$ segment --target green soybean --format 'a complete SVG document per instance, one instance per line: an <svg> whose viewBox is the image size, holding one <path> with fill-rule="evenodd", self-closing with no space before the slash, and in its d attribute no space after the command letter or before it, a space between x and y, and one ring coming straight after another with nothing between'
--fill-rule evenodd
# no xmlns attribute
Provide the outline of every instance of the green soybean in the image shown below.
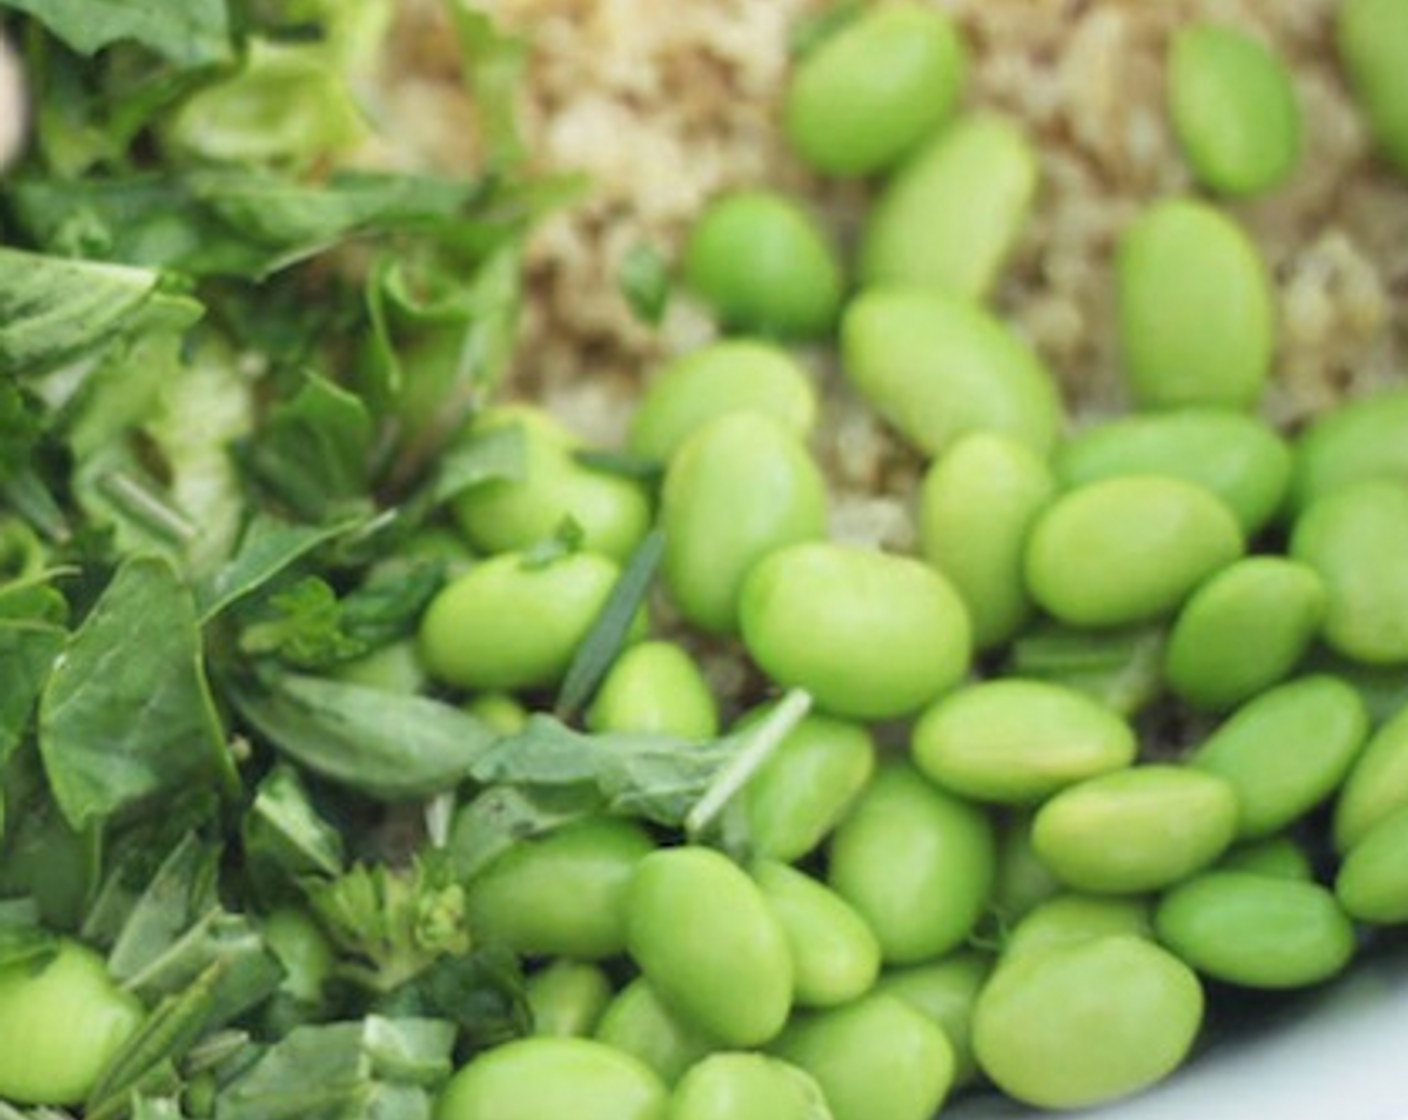
<svg viewBox="0 0 1408 1120"><path fill-rule="evenodd" d="M887 971L876 984L874 993L898 998L923 1014L941 1028L954 1052L954 1087L960 1087L975 1079L977 1071L971 1043L972 1013L979 993L992 972L993 960L990 955L977 950L962 950L934 962Z"/></svg>
<svg viewBox="0 0 1408 1120"><path fill-rule="evenodd" d="M969 669L970 625L961 599L942 575L913 558L827 542L810 542L778 549L755 566L744 581L738 612L746 651L776 684L807 689L824 711L859 719L888 719L909 715L958 683Z"/></svg>
<svg viewBox="0 0 1408 1120"><path fill-rule="evenodd" d="M835 1120L929 1120L940 1107L952 1086L954 1070L953 1049L941 1029L921 1013L896 997L873 994L842 1007L798 1017L774 1046L777 1053L810 1073L821 1087Z"/></svg>
<svg viewBox="0 0 1408 1120"><path fill-rule="evenodd" d="M787 141L805 163L825 175L860 178L886 169L911 150L952 112L966 73L965 50L951 19L940 11L913 3L899 3L870 9L802 58L793 70L783 105L783 130Z"/></svg>
<svg viewBox="0 0 1408 1120"><path fill-rule="evenodd" d="M827 497L820 471L796 436L767 417L750 413L734 413L710 422L689 439L672 460L663 483L659 521L666 537L661 576L674 604L686 619L709 633L733 633L738 623L739 599L745 575L768 554L795 542L822 537L825 530Z"/></svg>
<svg viewBox="0 0 1408 1120"><path fill-rule="evenodd" d="M719 1048L719 1044L704 1031L666 1005L645 978L638 977L621 990L605 1009L595 1032L595 1039L636 1058L654 1071L666 1085L674 1085L689 1068Z"/></svg>
<svg viewBox="0 0 1408 1120"><path fill-rule="evenodd" d="M560 958L531 975L525 982L525 996L532 1019L534 1036L554 1037L590 1037L612 996L610 981L602 969L594 964Z"/></svg>
<svg viewBox="0 0 1408 1120"><path fill-rule="evenodd" d="M84 1100L112 1058L136 1032L146 1012L134 995L116 985L99 954L76 941L62 940L50 955L38 960L25 959L0 966L0 1098L24 1105L78 1105Z"/></svg>
<svg viewBox="0 0 1408 1120"><path fill-rule="evenodd" d="M1403 707L1376 730L1349 772L1337 796L1334 810L1332 834L1336 850L1343 856L1381 820L1401 807L1408 806L1408 707Z"/></svg>
<svg viewBox="0 0 1408 1120"><path fill-rule="evenodd" d="M1154 203L1122 233L1117 246L1115 264L1116 323L1120 357L1130 394L1141 407L1165 408L1204 405L1245 408L1256 404L1266 383L1274 347L1274 305L1268 272L1252 241L1233 220L1210 205L1184 198Z"/></svg>
<svg viewBox="0 0 1408 1120"><path fill-rule="evenodd" d="M1006 816L999 829L998 860L991 909L1005 923L1015 922L1037 905L1061 891L1062 885L1035 853L1031 837L1032 815L1028 812L1014 812Z"/></svg>
<svg viewBox="0 0 1408 1120"><path fill-rule="evenodd" d="M1047 463L1020 442L1003 434L979 432L959 438L925 473L919 496L918 526L922 556L950 580L963 599L972 623L974 646L979 650L988 650L1011 639L1030 616L1033 607L1025 586L1023 559L1028 531L1056 488Z"/></svg>
<svg viewBox="0 0 1408 1120"><path fill-rule="evenodd" d="M977 800L1010 804L1032 804L1075 782L1129 766L1138 748L1135 734L1128 722L1079 691L1043 682L1008 678L977 683L944 698L924 712L914 727L910 746L915 763L924 774L946 788Z"/></svg>
<svg viewBox="0 0 1408 1120"><path fill-rule="evenodd" d="M828 883L860 913L880 943L883 959L890 964L909 964L935 958L958 947L972 931L991 894L996 854L993 827L979 808L934 786L906 764L889 764L880 770L831 837Z"/></svg>
<svg viewBox="0 0 1408 1120"><path fill-rule="evenodd" d="M1198 971L1210 977L1248 988L1285 989L1316 984L1340 972L1350 960L1355 942L1352 926L1331 892L1315 883L1234 871L1212 871L1190 878L1164 895L1155 910L1155 927L1160 940Z"/></svg>
<svg viewBox="0 0 1408 1120"><path fill-rule="evenodd" d="M1204 486L1228 504L1248 538L1260 532L1283 507L1290 483L1293 457L1288 443L1261 419L1240 412L1215 408L1186 408L1163 412L1122 416L1097 423L1072 436L1059 447L1052 464L1059 481L1066 489L1110 477L1134 474L1166 475Z"/></svg>
<svg viewBox="0 0 1408 1120"><path fill-rule="evenodd" d="M994 316L967 299L913 288L879 288L863 292L850 302L842 319L840 343L843 372L858 393L915 448L929 456L938 455L962 434L983 430L1005 432L1044 456L1053 446L1063 420L1062 405L1053 377L1033 351Z"/></svg>
<svg viewBox="0 0 1408 1120"><path fill-rule="evenodd" d="M1326 617L1321 631L1327 646L1348 658L1370 665L1408 665L1408 567L1398 562L1408 551L1408 486L1385 480L1369 480L1341 486L1311 504L1295 522L1290 543L1290 555L1317 570L1327 590Z"/></svg>
<svg viewBox="0 0 1408 1120"><path fill-rule="evenodd" d="M451 1078L438 1098L434 1120L543 1120L548 1117L571 1117L575 1120L663 1120L668 1098L666 1087L650 1069L633 1057L597 1041L573 1038L531 1038L508 1042L478 1054Z"/></svg>
<svg viewBox="0 0 1408 1120"><path fill-rule="evenodd" d="M665 1120L834 1120L822 1091L814 1078L792 1063L758 1053L718 1053L705 1058L688 1071L675 1089Z"/></svg>
<svg viewBox="0 0 1408 1120"><path fill-rule="evenodd" d="M1315 870L1303 846L1289 835L1274 835L1270 837L1240 844L1230 850L1216 865L1216 870L1242 871L1274 877L1308 881L1315 879Z"/></svg>
<svg viewBox="0 0 1408 1120"><path fill-rule="evenodd" d="M1212 863L1231 843L1237 832L1238 796L1229 782L1213 774L1171 765L1148 765L1092 778L1058 792L1036 812L1033 829L1034 850L1061 881L1078 890L1107 893L1137 893L1161 889Z"/></svg>
<svg viewBox="0 0 1408 1120"><path fill-rule="evenodd" d="M649 381L631 423L627 445L632 454L666 463L691 434L718 417L737 411L759 412L769 416L805 440L816 423L817 395L801 365L781 347L759 340L725 339L690 351L672 360Z"/></svg>
<svg viewBox="0 0 1408 1120"><path fill-rule="evenodd" d="M1408 860L1403 859L1408 847L1408 807L1401 807L1379 820L1349 850L1335 878L1334 891L1347 914L1358 921L1375 924L1401 924L1408 921Z"/></svg>
<svg viewBox="0 0 1408 1120"><path fill-rule="evenodd" d="M504 736L512 735L522 730L527 722L529 713L520 701L509 693L492 691L477 694L463 703L462 710L486 723L492 731Z"/></svg>
<svg viewBox="0 0 1408 1120"><path fill-rule="evenodd" d="M1023 231L1039 185L1039 166L1035 150L1015 123L994 115L979 115L953 122L893 175L867 215L859 251L858 270L862 284L915 286L976 300L988 295Z"/></svg>
<svg viewBox="0 0 1408 1120"><path fill-rule="evenodd" d="M665 1005L724 1046L752 1047L772 1039L786 1023L793 999L793 969L786 935L754 882L726 857L710 849L690 846L657 851L640 863L630 885L626 909L627 948Z"/></svg>
<svg viewBox="0 0 1408 1120"><path fill-rule="evenodd" d="M1132 936L1096 936L1020 955L1001 965L980 995L974 1012L973 1039L980 1068L1001 1090L1016 1099L1046 1109L1073 1109L1109 1102L1147 1088L1174 1070L1188 1053L1202 1024L1203 994L1196 976L1177 958L1146 939Z"/></svg>
<svg viewBox="0 0 1408 1120"><path fill-rule="evenodd" d="M835 320L842 294L842 275L836 254L817 222L793 200L776 193L758 190L732 193L709 203L690 232L684 249L683 272L687 286L709 305L727 330L786 338L814 338L827 332Z"/></svg>
<svg viewBox="0 0 1408 1120"><path fill-rule="evenodd" d="M1373 479L1393 480L1408 485L1408 389L1390 387L1341 403L1312 419L1296 440L1291 493L1293 510L1299 512L1329 492L1352 483Z"/></svg>
<svg viewBox="0 0 1408 1120"><path fill-rule="evenodd" d="M875 982L881 963L879 942L862 917L838 894L803 872L774 861L763 861L753 866L752 873L787 938L792 955L796 1005L803 1007L826 1007L844 1003L863 995Z"/></svg>
<svg viewBox="0 0 1408 1120"><path fill-rule="evenodd" d="M351 661L338 664L331 670L338 680L403 695L413 695L426 691L427 677L414 639L401 639L382 646Z"/></svg>
<svg viewBox="0 0 1408 1120"><path fill-rule="evenodd" d="M1025 568L1029 590L1038 604L1062 622L1084 627L1111 627L1155 619L1174 611L1203 579L1242 556L1244 544L1240 528L1227 506L1204 487L1173 478L1153 475L1134 475L1107 479L1080 486L1055 499L1036 520L1028 540Z"/></svg>
<svg viewBox="0 0 1408 1120"><path fill-rule="evenodd" d="M621 571L610 558L587 552L577 552L539 563L520 553L506 553L481 562L437 593L421 619L418 644L426 670L437 680L466 689L515 690L549 686L561 680L574 653L602 609Z"/></svg>
<svg viewBox="0 0 1408 1120"><path fill-rule="evenodd" d="M1338 9L1335 29L1338 54L1353 93L1380 151L1401 172L1408 173L1408 78L1401 62L1408 50L1408 8L1399 0L1347 0Z"/></svg>
<svg viewBox="0 0 1408 1120"><path fill-rule="evenodd" d="M583 466L572 456L578 441L545 412L520 406L487 411L470 429L470 437L504 429L515 429L522 439L522 472L515 477L486 479L461 491L451 502L451 510L466 539L479 551L492 554L519 551L551 537L569 517L582 529L583 547L623 562L650 528L651 503L642 485L633 479Z"/></svg>
<svg viewBox="0 0 1408 1120"><path fill-rule="evenodd" d="M1310 566L1278 556L1252 556L1229 565L1197 589L1174 620L1165 649L1164 674L1171 691L1194 707L1209 711L1226 711L1289 676L1309 651L1326 614L1327 596L1322 579Z"/></svg>
<svg viewBox="0 0 1408 1120"><path fill-rule="evenodd" d="M793 729L745 787L742 802L754 851L761 857L790 863L811 853L840 821L872 776L877 761L874 737L864 725L811 712ZM740 721L740 728L764 714L763 708Z"/></svg>
<svg viewBox="0 0 1408 1120"><path fill-rule="evenodd" d="M1120 936L1151 938L1153 934L1152 911L1148 900L1136 897L1095 895L1066 892L1054 896L1037 905L1011 929L1002 948L1001 964L1011 961L1021 954L1103 937Z"/></svg>
<svg viewBox="0 0 1408 1120"><path fill-rule="evenodd" d="M1283 60L1251 36L1229 27L1203 22L1184 27L1173 36L1168 62L1168 104L1173 128L1183 153L1199 182L1227 196L1244 197L1265 193L1282 184L1296 170L1302 145L1302 117L1290 74Z"/></svg>
<svg viewBox="0 0 1408 1120"><path fill-rule="evenodd" d="M1362 750L1368 731L1367 715L1357 693L1333 676L1305 676L1271 689L1245 704L1208 736L1189 756L1190 764L1225 778L1236 789L1239 805L1238 835L1243 838L1263 837L1278 832L1330 797L1338 787Z"/></svg>
<svg viewBox="0 0 1408 1120"><path fill-rule="evenodd" d="M686 739L711 739L717 736L719 724L717 705L697 663L680 645L663 641L645 641L625 648L611 666L586 713L587 726L594 731L630 731L670 735Z"/></svg>
<svg viewBox="0 0 1408 1120"><path fill-rule="evenodd" d="M523 840L496 860L469 885L466 904L471 928L482 943L503 945L519 953L569 956L580 959L598 959L616 955L625 947L625 904L627 887L639 863L655 849L650 837L638 824L625 818L603 817L568 825L537 839Z"/></svg>

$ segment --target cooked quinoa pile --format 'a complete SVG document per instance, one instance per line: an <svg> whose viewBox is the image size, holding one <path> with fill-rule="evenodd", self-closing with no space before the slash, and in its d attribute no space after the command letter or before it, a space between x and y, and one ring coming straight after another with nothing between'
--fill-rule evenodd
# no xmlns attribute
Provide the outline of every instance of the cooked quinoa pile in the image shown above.
<svg viewBox="0 0 1408 1120"><path fill-rule="evenodd" d="M1333 56L1330 0L1173 0L1141 5L1112 0L932 0L956 18L968 46L970 67L962 108L1001 113L1017 121L1038 149L1043 175L1036 207L993 301L1058 375L1076 421L1124 406L1113 338L1111 253L1120 229L1153 199L1197 190L1174 142L1165 105L1164 60L1171 32L1196 18L1213 19L1246 30L1275 49L1293 68L1305 124L1303 156L1294 179L1265 199L1228 207L1255 238L1272 272L1279 301L1279 349L1266 414L1286 427L1403 369L1404 329L1389 312L1408 292L1408 209L1402 205L1402 183L1375 158ZM692 221L710 198L734 188L768 186L795 192L825 217L845 250L868 198L865 186L820 182L785 148L777 122L793 31L827 6L822 0L494 0L492 15L529 45L528 77L520 111L536 171L585 175L589 188L542 224L530 250L531 287L512 392L539 400L591 439L609 443L619 438L637 389L665 359L710 339L715 329L699 305L677 291L660 327L640 323L617 287L622 259L640 245L673 260ZM811 356L827 408L819 452L837 496L833 532L902 548L911 543L907 503L918 465L851 396L819 352ZM407 122L407 138L445 166L472 165L477 155L472 113L458 90L458 70L435 3L404 4L397 39L399 66L412 77L389 109Z"/></svg>

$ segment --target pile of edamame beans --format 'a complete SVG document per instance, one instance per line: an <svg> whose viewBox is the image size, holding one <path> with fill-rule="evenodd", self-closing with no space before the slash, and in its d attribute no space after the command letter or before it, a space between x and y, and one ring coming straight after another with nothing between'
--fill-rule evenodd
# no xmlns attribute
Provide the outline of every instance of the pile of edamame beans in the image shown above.
<svg viewBox="0 0 1408 1120"><path fill-rule="evenodd" d="M501 407L479 419L477 433L515 424L526 441L524 474L464 492L454 514L482 559L441 594L425 615L420 648L432 676L512 727L519 701L557 683L637 545L654 526L663 531L662 593L681 626L745 657L774 692L801 690L813 703L739 793L748 858L612 816L571 825L505 854L469 887L474 936L529 959L536 1034L477 1056L452 1079L438 1110L443 1120L928 1120L957 1089L985 1082L1027 1104L1060 1110L1107 1102L1149 1087L1183 1063L1202 1033L1210 982L1219 993L1306 988L1336 976L1378 929L1408 921L1408 712L1392 689L1408 667L1408 384L1346 403L1295 434L1275 430L1256 413L1274 366L1276 326L1271 286L1255 245L1221 203L1275 191L1300 161L1300 114L1286 65L1250 36L1212 23L1181 29L1167 55L1168 114L1198 192L1152 201L1121 235L1110 271L1130 414L1073 432L1052 375L987 301L1039 196L1039 160L1026 136L1001 117L959 111L967 48L938 9L904 2L870 7L799 59L783 107L786 140L817 173L877 184L853 257L846 263L801 203L762 189L719 198L701 217L683 253L683 276L728 334L658 371L634 414L627 451L662 468L660 486L584 465L567 431L531 407ZM900 555L827 540L828 484L807 443L819 417L815 386L786 344L834 340L846 383L926 464L917 502L918 555ZM689 644L651 634L643 613L589 706L587 727L709 740L720 733L721 712ZM1336 23L1341 67L1385 160L1408 171L1408 0L1346 0ZM525 556L568 515L580 529L581 548L547 561ZM764 694L743 728L776 711Z"/></svg>

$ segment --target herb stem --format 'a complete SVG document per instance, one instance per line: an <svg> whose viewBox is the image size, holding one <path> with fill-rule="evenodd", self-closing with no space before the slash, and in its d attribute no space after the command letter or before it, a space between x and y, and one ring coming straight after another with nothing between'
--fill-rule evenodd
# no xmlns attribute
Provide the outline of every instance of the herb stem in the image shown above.
<svg viewBox="0 0 1408 1120"><path fill-rule="evenodd" d="M811 694L801 689L793 689L787 693L774 710L745 736L742 746L729 762L722 767L719 773L685 818L685 830L692 837L700 835L774 753L783 741L810 711L814 700Z"/></svg>

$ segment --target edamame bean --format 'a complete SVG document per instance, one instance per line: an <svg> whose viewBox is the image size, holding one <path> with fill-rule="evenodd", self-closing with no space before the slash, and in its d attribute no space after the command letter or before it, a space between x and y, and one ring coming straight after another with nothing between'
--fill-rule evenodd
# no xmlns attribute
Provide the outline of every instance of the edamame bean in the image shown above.
<svg viewBox="0 0 1408 1120"><path fill-rule="evenodd" d="M913 729L911 753L920 771L943 787L977 800L1011 804L1033 804L1076 782L1128 766L1135 757L1138 741L1130 724L1094 700L1074 690L1042 682L1009 678L976 683L943 699L924 712Z"/></svg>
<svg viewBox="0 0 1408 1120"><path fill-rule="evenodd" d="M767 191L743 191L716 199L707 206L691 231L684 249L683 268L686 284L710 306L726 329L784 338L814 338L827 332L835 320L842 294L842 275L835 253L816 221L793 200Z"/></svg>
<svg viewBox="0 0 1408 1120"><path fill-rule="evenodd" d="M520 553L505 553L480 563L442 589L431 602L421 620L418 645L429 675L447 684L468 689L513 690L550 686L560 679L618 579L620 569L610 558L587 552L575 552L539 564Z"/></svg>
<svg viewBox="0 0 1408 1120"><path fill-rule="evenodd" d="M1301 155L1302 119L1292 80L1284 61L1251 36L1230 27L1200 21L1175 33L1168 60L1168 104L1173 128L1185 158L1201 183L1223 194L1240 198L1265 193L1282 184L1295 170Z"/></svg>
<svg viewBox="0 0 1408 1120"><path fill-rule="evenodd" d="M1296 440L1291 494L1293 511L1300 512L1326 493L1352 483L1372 479L1394 480L1408 485L1408 389L1393 388L1378 391L1337 405L1313 419Z"/></svg>
<svg viewBox="0 0 1408 1120"><path fill-rule="evenodd" d="M793 966L785 934L759 890L748 875L715 850L688 846L657 851L641 862L630 884L626 910L627 948L649 982L668 1007L725 1046L751 1047L772 1039L786 1023L793 999Z"/></svg>
<svg viewBox="0 0 1408 1120"><path fill-rule="evenodd" d="M1331 892L1315 883L1234 871L1212 871L1190 878L1164 895L1155 910L1155 927L1160 940L1198 971L1212 978L1250 988L1281 989L1312 985L1339 973L1349 961L1354 948L1353 928Z"/></svg>
<svg viewBox="0 0 1408 1120"><path fill-rule="evenodd" d="M927 471L920 490L918 521L921 555L950 580L968 608L975 648L986 651L1011 639L1029 616L1033 607L1024 582L1023 561L1027 535L1038 514L1051 498L1055 488L1050 469L1042 459L1017 440L999 433L980 432L960 437Z"/></svg>
<svg viewBox="0 0 1408 1120"><path fill-rule="evenodd" d="M975 950L963 950L934 962L890 971L881 976L874 993L898 998L923 1014L939 1026L950 1043L954 1054L954 1087L960 1087L975 1079L977 1071L971 1043L971 1027L972 1013L979 993L992 972L993 960L988 954Z"/></svg>
<svg viewBox="0 0 1408 1120"><path fill-rule="evenodd" d="M522 841L498 858L468 886L467 905L470 927L479 942L504 945L518 953L556 955L595 960L618 954L625 946L625 905L627 886L639 864L655 847L641 826L625 818L602 817L567 825L542 837Z"/></svg>
<svg viewBox="0 0 1408 1120"><path fill-rule="evenodd" d="M612 996L610 981L600 967L594 964L560 958L528 977L525 984L525 996L531 1016L534 1036L559 1037L590 1037Z"/></svg>
<svg viewBox="0 0 1408 1120"><path fill-rule="evenodd" d="M63 939L42 960L24 959L0 967L0 1098L18 1105L80 1105L114 1054L134 1035L146 1014L139 1000L113 982L101 957L80 943Z"/></svg>
<svg viewBox="0 0 1408 1120"><path fill-rule="evenodd" d="M591 731L630 731L672 735L680 738L706 740L718 734L718 707L698 665L682 647L666 641L645 641L625 648L605 676L585 717Z"/></svg>
<svg viewBox="0 0 1408 1120"><path fill-rule="evenodd" d="M463 703L462 710L480 720L500 736L507 736L515 734L524 729L529 717L527 709L513 695L503 692L491 691L477 694Z"/></svg>
<svg viewBox="0 0 1408 1120"><path fill-rule="evenodd" d="M804 57L794 68L783 105L783 133L802 160L822 174L858 178L886 169L910 151L951 113L966 75L965 50L951 19L940 11L910 2L871 8Z"/></svg>
<svg viewBox="0 0 1408 1120"><path fill-rule="evenodd" d="M1032 819L1031 813L1017 812L1007 816L1000 827L998 847L998 860L991 909L1005 925L1016 921L1040 903L1061 891L1062 885L1034 852L1031 835Z"/></svg>
<svg viewBox="0 0 1408 1120"><path fill-rule="evenodd" d="M810 853L843 817L875 771L876 748L873 736L863 725L811 712L792 730L744 789L743 804L754 851L761 857L790 863ZM739 722L740 729L761 718L767 709L760 709Z"/></svg>
<svg viewBox="0 0 1408 1120"><path fill-rule="evenodd" d="M983 114L956 121L940 133L893 175L867 215L859 251L858 270L862 283L870 285L904 285L931 289L946 294L980 301L990 292L1025 227L1039 183L1039 165L1033 148L1016 124L999 116Z"/></svg>
<svg viewBox="0 0 1408 1120"><path fill-rule="evenodd" d="M577 440L547 413L520 405L488 411L470 428L469 437L514 427L522 439L523 469L519 477L487 479L460 492L451 503L451 510L460 529L475 548L489 554L519 551L551 537L569 517L583 530L583 547L623 562L644 536L651 522L650 502L641 483L623 476L587 468L573 458Z"/></svg>
<svg viewBox="0 0 1408 1120"><path fill-rule="evenodd" d="M1226 505L1203 487L1174 478L1136 474L1089 483L1056 498L1035 521L1028 540L1025 570L1029 589L1036 602L1061 621L1077 626L1110 627L1155 619L1176 609L1203 579L1242 556L1244 545L1238 524Z"/></svg>
<svg viewBox="0 0 1408 1120"><path fill-rule="evenodd" d="M1052 463L1059 482L1066 488L1120 475L1141 474L1166 475L1203 485L1224 501L1238 520L1245 535L1252 538L1270 522L1285 502L1292 469L1292 453L1286 441L1258 417L1217 408L1187 408L1158 413L1122 416L1090 426L1060 445Z"/></svg>
<svg viewBox="0 0 1408 1120"><path fill-rule="evenodd" d="M668 1085L674 1085L688 1069L719 1047L718 1043L696 1025L668 1007L644 978L638 977L624 988L606 1008L595 1033L597 1040L635 1057L649 1067Z"/></svg>
<svg viewBox="0 0 1408 1120"><path fill-rule="evenodd" d="M749 655L778 685L806 688L823 710L858 719L883 719L907 716L955 685L967 672L970 656L970 625L962 601L943 576L915 559L827 542L808 542L776 550L747 574L739 601L740 629Z"/></svg>
<svg viewBox="0 0 1408 1120"><path fill-rule="evenodd" d="M1195 975L1176 957L1142 937L1097 936L1022 954L1000 966L978 998L973 1021L974 1045L980 1068L1005 1094L1041 1108L1079 1108L1112 1101L1147 1088L1174 1070L1188 1053L1202 1022L1203 992Z"/></svg>
<svg viewBox="0 0 1408 1120"><path fill-rule="evenodd" d="M1325 641L1335 651L1351 659L1372 665L1408 665L1408 567L1398 561L1408 552L1408 486L1385 480L1369 480L1341 486L1310 505L1294 524L1290 545L1291 556L1317 570L1327 590L1326 616L1322 630Z"/></svg>
<svg viewBox="0 0 1408 1120"><path fill-rule="evenodd" d="M718 1053L705 1058L687 1072L673 1094L665 1120L833 1120L820 1087L810 1075L791 1063L757 1053Z"/></svg>
<svg viewBox="0 0 1408 1120"><path fill-rule="evenodd" d="M863 995L874 983L880 969L880 947L873 932L858 913L836 893L799 870L774 861L761 861L752 868L753 876L787 937L794 968L795 1003L802 1007L826 1007L844 1003Z"/></svg>
<svg viewBox="0 0 1408 1120"><path fill-rule="evenodd" d="M415 641L409 638L388 643L351 661L337 664L332 672L339 680L402 695L414 695L425 692L427 679Z"/></svg>
<svg viewBox="0 0 1408 1120"><path fill-rule="evenodd" d="M1301 845L1289 836L1275 835L1271 837L1238 845L1229 851L1216 865L1217 870L1248 872L1272 877L1308 881L1315 879L1315 872L1308 855Z"/></svg>
<svg viewBox="0 0 1408 1120"><path fill-rule="evenodd" d="M1401 807L1408 806L1408 707L1403 707L1375 732L1350 770L1338 794L1334 809L1332 834L1336 850L1342 855L1358 844L1377 823Z"/></svg>
<svg viewBox="0 0 1408 1120"><path fill-rule="evenodd" d="M1247 409L1258 401L1269 372L1274 343L1274 303L1266 268L1251 240L1233 220L1209 205L1184 198L1156 202L1124 231L1117 246L1115 265L1116 318L1120 355L1130 393L1140 406L1157 408L1208 405Z"/></svg>
<svg viewBox="0 0 1408 1120"><path fill-rule="evenodd" d="M1400 807L1377 822L1349 850L1335 879L1334 891L1346 913L1355 920L1375 924L1400 924L1408 921L1408 861L1403 857L1408 848L1408 807Z"/></svg>
<svg viewBox="0 0 1408 1120"><path fill-rule="evenodd" d="M597 1041L573 1038L528 1038L509 1042L478 1054L451 1078L438 1099L434 1120L545 1120L570 1117L574 1120L663 1120L668 1098L666 1087L650 1069L633 1057Z"/></svg>
<svg viewBox="0 0 1408 1120"><path fill-rule="evenodd" d="M1161 889L1212 863L1231 843L1237 832L1238 798L1231 784L1214 774L1171 765L1148 765L1091 778L1058 792L1036 812L1033 829L1034 850L1059 879L1077 890L1107 893L1137 893Z"/></svg>
<svg viewBox="0 0 1408 1120"><path fill-rule="evenodd" d="M735 411L751 411L766 414L804 440L815 426L817 410L816 392L799 363L780 347L758 340L726 339L699 348L675 358L649 382L631 424L627 445L633 454L666 463L690 435L712 420Z"/></svg>
<svg viewBox="0 0 1408 1120"><path fill-rule="evenodd" d="M906 764L890 764L880 769L832 836L828 874L829 885L858 911L880 942L883 959L891 964L909 964L935 958L958 947L973 929L991 893L996 855L992 825L982 810L934 786Z"/></svg>
<svg viewBox="0 0 1408 1120"><path fill-rule="evenodd" d="M1324 618L1327 600L1324 584L1315 570L1304 564L1276 556L1253 556L1228 565L1197 589L1177 616L1165 647L1164 674L1171 691L1194 707L1209 711L1226 711L1290 675L1308 652Z"/></svg>
<svg viewBox="0 0 1408 1120"><path fill-rule="evenodd" d="M1003 947L1000 964L1016 959L1019 955L1097 938L1116 936L1151 938L1153 934L1151 905L1143 898L1103 896L1066 892L1057 895L1037 905L1011 930Z"/></svg>
<svg viewBox="0 0 1408 1120"><path fill-rule="evenodd" d="M1400 0L1348 0L1338 8L1335 31L1338 54L1355 97L1381 153L1402 172L1408 173L1408 78L1401 63L1408 48L1408 7Z"/></svg>
<svg viewBox="0 0 1408 1120"><path fill-rule="evenodd" d="M799 1017L775 1044L775 1051L813 1076L822 1089L835 1120L929 1120L940 1107L952 1086L954 1069L953 1049L941 1029L923 1014L896 997L873 994L841 1007Z"/></svg>
<svg viewBox="0 0 1408 1120"><path fill-rule="evenodd" d="M1239 806L1238 835L1242 838L1264 837L1279 831L1331 796L1358 757L1368 732L1367 716L1356 692L1334 677L1320 675L1300 678L1267 691L1241 707L1188 756L1191 765L1223 777L1236 789Z"/></svg>
<svg viewBox="0 0 1408 1120"><path fill-rule="evenodd" d="M820 471L794 435L766 416L736 412L711 422L690 438L671 461L663 486L659 522L666 536L661 576L674 604L686 619L709 633L732 633L738 625L739 598L745 575L767 555L792 543L821 537L825 532L827 497Z"/></svg>
<svg viewBox="0 0 1408 1120"><path fill-rule="evenodd" d="M917 450L936 457L961 435L982 430L1005 432L1044 456L1052 447L1063 420L1062 405L1053 378L1037 356L999 320L969 300L921 289L881 288L863 292L850 302L842 318L840 342L843 372L862 397Z"/></svg>

